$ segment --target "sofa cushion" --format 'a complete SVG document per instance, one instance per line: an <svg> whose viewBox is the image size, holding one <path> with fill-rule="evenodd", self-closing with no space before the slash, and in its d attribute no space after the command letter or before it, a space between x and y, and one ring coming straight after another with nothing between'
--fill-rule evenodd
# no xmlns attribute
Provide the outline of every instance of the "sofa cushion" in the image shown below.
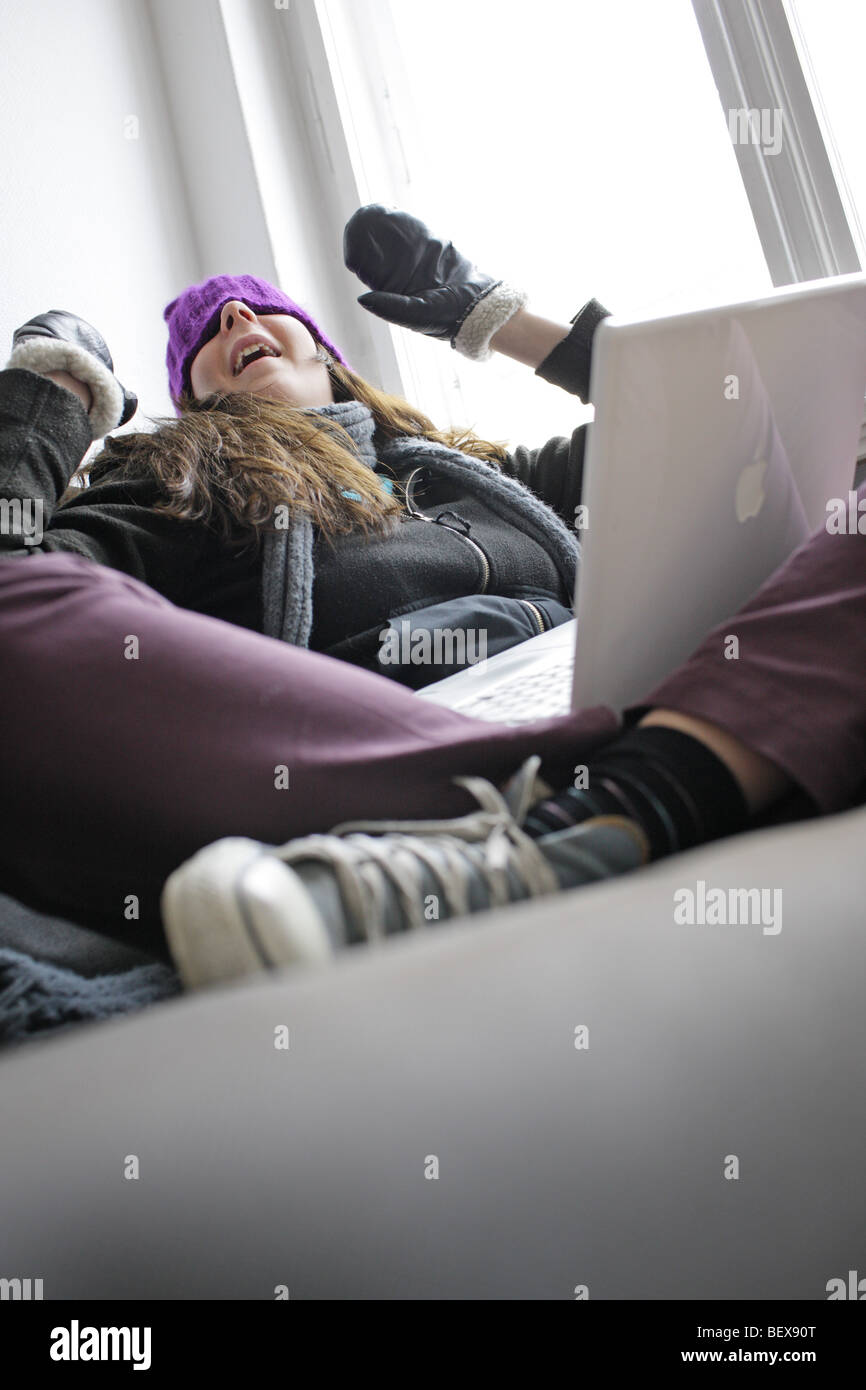
<svg viewBox="0 0 866 1390"><path fill-rule="evenodd" d="M45 1298L273 1298L276 1283L296 1298L572 1298L584 1287L591 1299L826 1299L828 1282L862 1266L866 1205L866 1054L865 809L755 833L702 848L607 883L346 954L334 966L215 989L0 1056L4 1151L0 1174L6 1266L45 1277ZM782 890L777 922L678 923L676 895L718 888ZM144 1176L132 1199L120 1165L137 1152Z"/></svg>

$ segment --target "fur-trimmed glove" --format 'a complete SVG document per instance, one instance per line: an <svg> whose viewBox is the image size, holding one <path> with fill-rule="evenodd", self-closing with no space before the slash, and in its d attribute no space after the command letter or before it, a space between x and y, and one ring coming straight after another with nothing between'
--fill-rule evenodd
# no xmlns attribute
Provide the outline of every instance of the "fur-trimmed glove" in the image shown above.
<svg viewBox="0 0 866 1390"><path fill-rule="evenodd" d="M66 311L52 310L34 317L13 332L13 351L5 367L25 369L40 373L65 370L90 387L93 399L88 415L94 440L100 439L132 418L138 406L137 396L124 388L114 375L113 362L105 341L94 327L79 317Z"/></svg>
<svg viewBox="0 0 866 1390"><path fill-rule="evenodd" d="M527 301L526 293L480 271L449 242L436 237L418 217L377 203L358 208L344 229L344 262L372 290L358 298L360 305L387 321L447 342L463 355L482 362L491 356L490 339Z"/></svg>

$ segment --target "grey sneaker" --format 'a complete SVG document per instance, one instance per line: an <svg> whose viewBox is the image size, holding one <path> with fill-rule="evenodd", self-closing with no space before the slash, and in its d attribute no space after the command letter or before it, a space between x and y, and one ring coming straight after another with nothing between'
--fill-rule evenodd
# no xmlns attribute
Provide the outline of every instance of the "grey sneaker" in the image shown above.
<svg viewBox="0 0 866 1390"><path fill-rule="evenodd" d="M649 861L649 846L639 825L623 817L600 817L534 841L520 829L532 799L539 758L530 759L503 794L482 778L455 779L476 797L480 809L462 817L435 821L361 821L342 824L329 833L312 835L275 847L242 838L226 838L202 849L168 877L162 895L162 913L169 949L186 988L194 989L292 965L325 963L341 949L358 944L378 945L389 936L597 881L637 868Z"/></svg>

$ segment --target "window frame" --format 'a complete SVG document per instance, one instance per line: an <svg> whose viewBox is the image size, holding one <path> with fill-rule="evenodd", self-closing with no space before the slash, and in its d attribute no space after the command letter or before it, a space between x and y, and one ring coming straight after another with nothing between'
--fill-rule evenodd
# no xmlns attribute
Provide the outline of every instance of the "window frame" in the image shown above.
<svg viewBox="0 0 866 1390"><path fill-rule="evenodd" d="M862 271L856 236L856 215L829 132L815 104L804 64L806 49L796 16L796 5L784 0L691 0L724 113L741 108L758 111L781 108L785 113L782 145L778 154L768 157L758 143L735 143L734 149L743 182L774 285L779 286ZM858 448L858 460L866 458L866 401Z"/></svg>

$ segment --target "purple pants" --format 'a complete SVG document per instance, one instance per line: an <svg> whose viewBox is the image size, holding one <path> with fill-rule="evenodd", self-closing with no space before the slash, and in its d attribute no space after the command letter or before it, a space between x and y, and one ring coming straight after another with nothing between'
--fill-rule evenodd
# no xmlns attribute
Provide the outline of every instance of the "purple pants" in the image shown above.
<svg viewBox="0 0 866 1390"><path fill-rule="evenodd" d="M571 783L574 768L619 731L619 719L603 707L514 729L483 723L429 704L393 681L177 607L132 578L79 557L55 554L0 561L0 728L2 735L0 886L23 900L131 941L160 946L159 892L167 874L198 848L225 835L243 835L274 844L354 818L435 817L465 813L475 803L452 779L461 773L503 781L533 752L542 756L544 773L554 786ZM641 707L664 706L714 721L781 766L823 813L860 801L866 772L866 536L829 536L823 529L790 558L737 616L719 626L684 665L647 696ZM739 660L726 660L724 637L739 637ZM128 920L130 895L139 899L140 927Z"/></svg>

